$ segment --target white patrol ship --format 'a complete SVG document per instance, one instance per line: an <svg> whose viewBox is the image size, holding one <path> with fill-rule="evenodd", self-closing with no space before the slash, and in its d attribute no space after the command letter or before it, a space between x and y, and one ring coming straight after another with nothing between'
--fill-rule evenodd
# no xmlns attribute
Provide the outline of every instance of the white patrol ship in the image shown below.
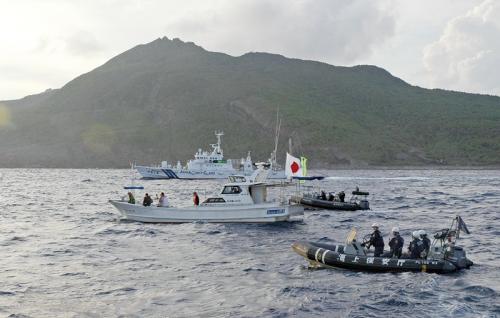
<svg viewBox="0 0 500 318"><path fill-rule="evenodd" d="M221 137L225 134L222 132L216 132L217 144L211 144L212 148L211 152L199 150L195 153L194 159L188 161L186 165L182 166L179 160L174 167L166 161L162 162L160 166L134 166L137 171L141 174L143 178L150 179L224 179L232 175L239 174L249 176L255 171L251 157L249 152L246 159L236 160L224 160L223 150L221 146ZM269 169L268 179L284 179L285 175L284 170Z"/></svg>

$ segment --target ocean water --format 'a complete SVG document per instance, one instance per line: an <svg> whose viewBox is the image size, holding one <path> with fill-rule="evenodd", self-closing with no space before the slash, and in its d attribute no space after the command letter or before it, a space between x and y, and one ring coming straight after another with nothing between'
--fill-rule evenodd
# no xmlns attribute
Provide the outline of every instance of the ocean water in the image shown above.
<svg viewBox="0 0 500 318"><path fill-rule="evenodd" d="M420 317L500 317L500 171L363 170L349 171L315 171L335 178L320 184L329 191L350 190L357 186L372 193L370 211L307 211L302 221L282 224L263 225L213 224L191 223L178 225L141 223L121 221L118 212L106 201L126 194L121 187L129 183L130 170L114 170L0 169L0 317ZM350 229L356 226L361 234L369 233L371 223L378 222L386 239L392 226L399 226L407 245L412 230L423 229L432 232L448 226L456 214L461 215L473 234L461 236L460 242L475 265L471 269L448 275L421 273L379 274L338 270L309 270L306 261L289 248L295 240L342 242ZM223 181L195 181L162 180L139 182L151 193L165 192L173 205L190 202L193 189L203 196L215 192Z"/></svg>

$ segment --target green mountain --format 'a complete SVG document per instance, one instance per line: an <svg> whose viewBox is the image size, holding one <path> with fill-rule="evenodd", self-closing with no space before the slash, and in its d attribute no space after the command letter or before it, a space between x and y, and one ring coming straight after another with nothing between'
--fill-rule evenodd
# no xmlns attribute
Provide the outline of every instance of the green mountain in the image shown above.
<svg viewBox="0 0 500 318"><path fill-rule="evenodd" d="M278 156L284 159L288 137L292 137L295 155L305 154L313 167L341 164L357 166L374 165L500 165L500 97L419 88L410 85L375 66L338 67L318 62L287 58L279 55L263 53L250 53L237 57L207 51L192 43L162 38L147 44L137 46L113 58L103 65L74 79L61 88L13 101L2 101L0 128L0 167L127 167L130 161L147 164L166 160L189 159L199 147L205 148L215 141L214 130L225 131L223 143L227 158L241 158L251 149L254 160L266 160L273 147L276 111L279 106L283 122Z"/></svg>

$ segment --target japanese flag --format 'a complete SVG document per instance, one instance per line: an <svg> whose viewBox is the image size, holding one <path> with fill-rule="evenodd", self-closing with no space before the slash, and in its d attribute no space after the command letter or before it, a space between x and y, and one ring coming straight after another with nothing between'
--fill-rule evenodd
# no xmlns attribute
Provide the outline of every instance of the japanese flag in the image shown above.
<svg viewBox="0 0 500 318"><path fill-rule="evenodd" d="M287 153L286 160L286 164L285 171L286 177L291 179L293 177L303 177L303 171L300 159L293 156Z"/></svg>

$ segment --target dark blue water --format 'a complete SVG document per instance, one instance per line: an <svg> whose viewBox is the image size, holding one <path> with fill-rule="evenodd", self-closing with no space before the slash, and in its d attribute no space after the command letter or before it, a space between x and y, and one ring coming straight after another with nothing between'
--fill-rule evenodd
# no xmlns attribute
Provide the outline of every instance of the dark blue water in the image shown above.
<svg viewBox="0 0 500 318"><path fill-rule="evenodd" d="M23 317L268 317L407 317L500 317L500 171L321 171L338 178L324 182L324 188L331 190L351 190L356 186L373 193L371 204L373 211L351 212L319 211L307 212L303 221L279 225L147 224L118 221L118 214L106 200L125 194L120 188L128 182L130 172L125 170L1 170L0 191L0 316ZM469 270L450 275L420 273L376 274L338 270L309 270L303 258L292 252L290 245L297 240L321 240L325 242L343 242L346 234L355 225L362 234L368 233L372 222L381 223L386 238L391 227L398 225L408 243L411 231L421 228L431 232L448 226L455 214L460 214L473 234L462 236L460 242L476 265ZM203 194L216 190L220 181L141 181L151 193L165 191L173 205L189 200L194 189Z"/></svg>

